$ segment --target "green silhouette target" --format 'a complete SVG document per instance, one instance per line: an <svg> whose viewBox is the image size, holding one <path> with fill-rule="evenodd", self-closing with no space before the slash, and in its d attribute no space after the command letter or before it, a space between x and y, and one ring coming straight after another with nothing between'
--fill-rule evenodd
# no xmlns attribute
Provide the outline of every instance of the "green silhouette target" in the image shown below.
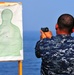
<svg viewBox="0 0 74 75"><path fill-rule="evenodd" d="M14 23L11 22L13 17L13 12L9 9L4 9L1 14L2 24L1 22L0 29L0 57L5 56L20 56L20 50L22 50L22 40L21 33L19 27L18 28L15 24L14 26Z"/></svg>

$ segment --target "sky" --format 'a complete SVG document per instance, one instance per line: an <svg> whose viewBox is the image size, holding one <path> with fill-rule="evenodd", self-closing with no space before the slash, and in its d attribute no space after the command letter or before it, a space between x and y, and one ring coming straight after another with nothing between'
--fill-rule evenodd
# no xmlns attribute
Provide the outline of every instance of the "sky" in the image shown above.
<svg viewBox="0 0 74 75"><path fill-rule="evenodd" d="M66 13L70 14L74 16L74 0L0 0L0 1L11 2L22 2L22 6L23 10L22 9L23 14L22 19L23 17L23 30L26 31L40 31L40 28L43 27L48 27L51 31L55 31L55 25L57 22L58 17L62 14Z"/></svg>

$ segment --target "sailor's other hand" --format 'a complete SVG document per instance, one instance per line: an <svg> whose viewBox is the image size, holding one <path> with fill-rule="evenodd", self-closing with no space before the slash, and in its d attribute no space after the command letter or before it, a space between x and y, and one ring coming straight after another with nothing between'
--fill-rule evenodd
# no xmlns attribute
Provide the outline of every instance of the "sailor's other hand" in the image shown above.
<svg viewBox="0 0 74 75"><path fill-rule="evenodd" d="M51 31L45 32L44 33L41 29L40 32L41 34L40 39L49 38L53 37L52 36L52 32Z"/></svg>

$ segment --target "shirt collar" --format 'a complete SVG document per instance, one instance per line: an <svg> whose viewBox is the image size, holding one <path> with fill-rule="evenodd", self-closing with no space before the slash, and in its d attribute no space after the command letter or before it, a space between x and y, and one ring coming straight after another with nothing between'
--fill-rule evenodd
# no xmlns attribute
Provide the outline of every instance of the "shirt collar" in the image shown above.
<svg viewBox="0 0 74 75"><path fill-rule="evenodd" d="M64 38L67 37L71 37L71 35L69 34L57 34L56 36Z"/></svg>

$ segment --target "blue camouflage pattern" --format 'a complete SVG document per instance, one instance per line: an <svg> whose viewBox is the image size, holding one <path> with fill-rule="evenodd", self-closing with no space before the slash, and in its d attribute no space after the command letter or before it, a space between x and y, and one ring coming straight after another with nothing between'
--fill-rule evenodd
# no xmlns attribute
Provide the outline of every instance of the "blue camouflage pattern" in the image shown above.
<svg viewBox="0 0 74 75"><path fill-rule="evenodd" d="M73 37L70 35L55 35L57 36L52 36L52 38L50 39L46 38L38 41L36 44L35 49L35 53L37 58L41 58L42 59L41 68L41 75L74 75L74 37Z"/></svg>

